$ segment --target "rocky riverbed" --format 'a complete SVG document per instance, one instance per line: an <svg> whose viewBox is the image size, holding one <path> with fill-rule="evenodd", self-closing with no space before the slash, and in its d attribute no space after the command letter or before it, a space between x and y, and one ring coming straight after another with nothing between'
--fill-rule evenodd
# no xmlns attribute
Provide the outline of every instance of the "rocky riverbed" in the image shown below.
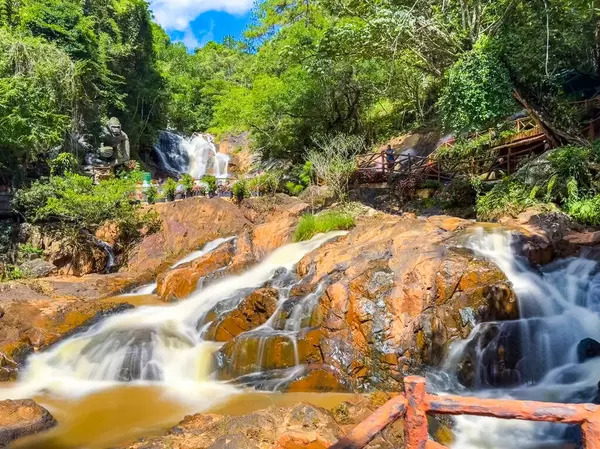
<svg viewBox="0 0 600 449"><path fill-rule="evenodd" d="M226 304L218 303L197 322L203 340L217 342L212 370L217 378L244 387L292 392L347 392L402 391L402 378L442 364L452 341L466 338L479 322L518 319L519 312L511 285L499 267L464 248L465 239L478 224L450 217L391 216L363 207L356 228L309 251L289 271L275 272L272 279L251 288L239 290ZM91 274L80 277L59 276L0 284L0 374L5 381L16 378L29 354L45 351L56 343L110 316L132 308L135 301L119 294L156 279L156 303L183 302L196 291L248 271L290 240L298 219L310 206L284 195L248 200L239 207L219 199L193 199L156 206L163 223L162 232L146 237L132 252L120 272L106 275ZM269 408L244 416L230 416L226 413L189 416L165 436L146 438L128 448L265 448L326 447L375 409L378 401L357 396L345 405L328 410L305 404ZM571 254L595 244L595 237L558 216L549 220L532 212L504 225L518 232L518 251L534 262L546 263L558 255ZM54 421L44 418L44 426L37 425L38 416L24 414L22 429L11 433L5 441L46 428ZM200 257L172 268L174 263L187 254L216 239L234 237ZM372 448L401 447L401 431L393 427L372 444ZM469 364L461 368L465 379L469 379ZM6 402L0 418L12 407Z"/></svg>

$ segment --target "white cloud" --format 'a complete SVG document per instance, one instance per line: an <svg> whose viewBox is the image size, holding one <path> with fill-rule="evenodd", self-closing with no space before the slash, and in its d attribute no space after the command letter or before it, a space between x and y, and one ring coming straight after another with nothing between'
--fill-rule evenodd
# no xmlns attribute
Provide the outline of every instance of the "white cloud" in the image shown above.
<svg viewBox="0 0 600 449"><path fill-rule="evenodd" d="M155 16L156 21L168 31L178 31L187 32L190 28L190 23L195 20L198 16L208 11L222 11L234 14L243 14L249 11L253 7L254 0L152 0L151 7Z"/></svg>

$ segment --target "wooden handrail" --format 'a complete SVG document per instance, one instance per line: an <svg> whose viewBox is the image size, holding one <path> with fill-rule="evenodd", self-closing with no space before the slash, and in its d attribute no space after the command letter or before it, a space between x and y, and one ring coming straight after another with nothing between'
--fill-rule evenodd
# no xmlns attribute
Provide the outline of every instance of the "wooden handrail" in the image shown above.
<svg viewBox="0 0 600 449"><path fill-rule="evenodd" d="M566 404L511 400L486 399L470 397L430 395L426 393L426 382L424 378L408 376L405 380L405 394L397 396L381 407L372 415L356 427L351 433L334 444L330 449L361 449L368 445L380 432L397 420L404 418L406 449L448 449L444 446L429 440L427 414L469 415L542 422L550 422L579 425L582 429L584 449L600 449L600 407L592 404Z"/></svg>

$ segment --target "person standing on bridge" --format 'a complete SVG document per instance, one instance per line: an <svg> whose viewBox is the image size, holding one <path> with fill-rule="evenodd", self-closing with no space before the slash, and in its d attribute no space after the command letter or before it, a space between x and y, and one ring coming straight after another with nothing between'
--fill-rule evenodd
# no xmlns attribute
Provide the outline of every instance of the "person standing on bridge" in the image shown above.
<svg viewBox="0 0 600 449"><path fill-rule="evenodd" d="M388 146L385 152L387 164L387 167L390 172L394 170L396 159L394 151L391 145L388 145Z"/></svg>

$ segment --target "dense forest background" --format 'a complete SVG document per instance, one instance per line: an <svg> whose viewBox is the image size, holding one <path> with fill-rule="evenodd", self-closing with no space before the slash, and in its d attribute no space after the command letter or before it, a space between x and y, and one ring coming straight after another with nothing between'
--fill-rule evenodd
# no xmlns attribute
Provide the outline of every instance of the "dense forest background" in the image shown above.
<svg viewBox="0 0 600 449"><path fill-rule="evenodd" d="M265 156L301 161L318 135L340 133L360 135L372 144L398 133L421 128L457 132L464 132L492 127L520 109L529 108L560 143L578 139L579 126L570 102L596 88L595 80L600 71L600 12L594 0L266 0L256 3L253 22L242 40L227 39L190 52L181 43L172 43L163 29L153 21L149 3L144 0L0 0L0 173L17 185L31 167L66 149L77 153L74 143L81 135L93 142L103 121L117 115L130 137L135 156L150 149L160 129L172 129L184 133L207 130L218 134L251 131L253 146Z"/></svg>

